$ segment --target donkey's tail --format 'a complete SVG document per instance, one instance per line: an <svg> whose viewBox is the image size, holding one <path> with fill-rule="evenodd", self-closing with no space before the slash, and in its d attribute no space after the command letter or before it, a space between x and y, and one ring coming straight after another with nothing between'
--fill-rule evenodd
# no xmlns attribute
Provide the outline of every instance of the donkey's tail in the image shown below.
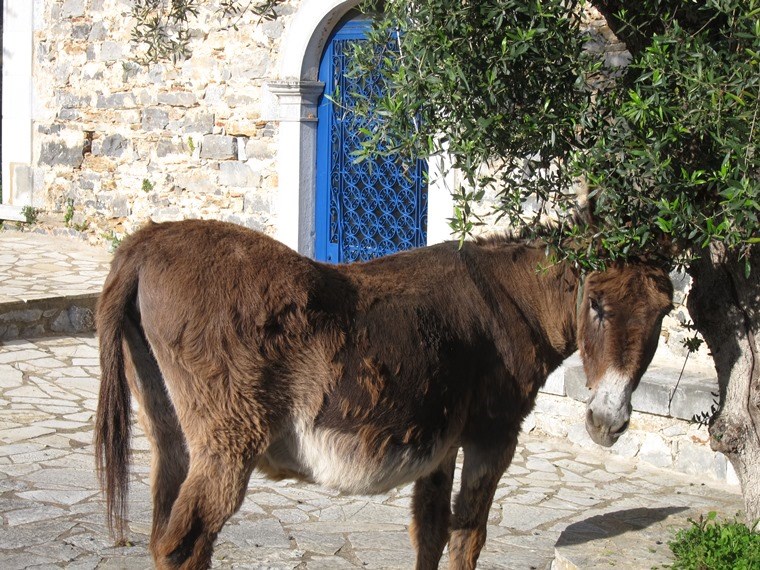
<svg viewBox="0 0 760 570"><path fill-rule="evenodd" d="M109 530L119 543L125 541L130 450L129 446L131 431L131 395L125 371L125 357L124 342L127 319L134 318L134 305L138 283L139 267L131 254L136 250L126 251L123 244L114 258L111 269L98 302L96 320L100 346L101 381L96 415L94 442L96 458L96 465L101 487L106 499L106 516Z"/></svg>

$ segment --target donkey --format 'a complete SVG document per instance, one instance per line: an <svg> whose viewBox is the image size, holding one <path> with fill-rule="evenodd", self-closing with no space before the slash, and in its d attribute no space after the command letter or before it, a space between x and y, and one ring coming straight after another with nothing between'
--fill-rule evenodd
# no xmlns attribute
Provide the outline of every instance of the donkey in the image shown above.
<svg viewBox="0 0 760 570"><path fill-rule="evenodd" d="M201 569L210 566L214 540L226 521L241 506L254 467L274 478L295 477L351 493L372 494L414 481L410 535L417 551L417 569L436 568L448 542L451 568L473 569L485 541L488 513L498 481L512 460L522 420L532 410L538 389L567 356L580 349L591 392L585 421L589 434L600 445L611 446L628 427L631 395L655 352L662 319L671 307L672 287L666 270L646 263L621 264L583 278L568 263L549 263L544 244L521 243L502 237L455 244L444 243L357 264L329 265L311 261L265 235L222 222L196 220L148 225L124 241L116 253L97 308L102 374L95 430L97 461L111 532L124 539L132 394L139 403L141 423L152 445L153 522L149 546L157 568ZM451 512L452 481L459 447L464 453L461 487Z"/></svg>

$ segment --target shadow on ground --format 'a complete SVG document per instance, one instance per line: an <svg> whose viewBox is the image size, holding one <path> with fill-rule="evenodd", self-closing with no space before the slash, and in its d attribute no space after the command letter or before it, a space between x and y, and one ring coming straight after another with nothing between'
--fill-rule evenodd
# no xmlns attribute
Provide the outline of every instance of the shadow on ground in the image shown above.
<svg viewBox="0 0 760 570"><path fill-rule="evenodd" d="M664 520L671 516L689 510L685 507L662 507L658 508L638 508L621 510L594 516L582 521L571 524L562 532L555 547L579 545L598 539L609 538L621 535L628 532L640 530Z"/></svg>

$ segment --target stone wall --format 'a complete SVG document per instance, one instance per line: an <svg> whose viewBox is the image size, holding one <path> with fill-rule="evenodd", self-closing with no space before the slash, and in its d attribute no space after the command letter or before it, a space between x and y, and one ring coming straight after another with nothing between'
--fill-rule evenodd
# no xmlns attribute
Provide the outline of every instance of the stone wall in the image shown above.
<svg viewBox="0 0 760 570"><path fill-rule="evenodd" d="M98 232L115 230L117 234L129 233L149 218L159 221L195 217L223 219L271 233L274 225L273 202L277 186L275 147L278 125L265 115L265 85L276 69L281 37L299 1L287 2L278 21L259 23L249 16L226 30L212 3L204 3L198 18L191 20L192 56L182 62L141 65L134 60L137 53L129 37L134 24L130 0L44 0L42 12L35 15L35 55L34 170L35 206L63 213L70 204L74 206L74 224Z"/></svg>

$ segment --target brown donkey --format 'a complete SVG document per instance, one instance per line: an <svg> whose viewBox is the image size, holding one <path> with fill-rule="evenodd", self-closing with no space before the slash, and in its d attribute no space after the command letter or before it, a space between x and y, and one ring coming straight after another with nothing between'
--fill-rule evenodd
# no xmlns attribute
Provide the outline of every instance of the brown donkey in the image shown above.
<svg viewBox="0 0 760 570"><path fill-rule="evenodd" d="M417 568L436 568L448 542L452 568L473 568L486 539L486 522L497 483L512 459L520 427L547 375L578 347L581 352L592 392L585 418L590 435L601 445L612 445L628 426L631 395L655 352L662 317L671 307L672 286L665 271L645 264L620 265L581 281L569 265L548 265L544 247L497 238L464 244L444 243L359 264L336 266L311 261L262 234L219 222L189 221L149 225L124 241L116 253L98 308L102 377L96 423L97 460L112 529L123 538L127 496L131 392L140 403L141 421L153 447L152 486L154 510L150 546L157 568L208 568L216 535L242 502L254 467L273 477L296 477L353 493L378 493L415 480L410 534L417 550ZM452 513L450 493L458 448L464 451L462 482Z"/></svg>

